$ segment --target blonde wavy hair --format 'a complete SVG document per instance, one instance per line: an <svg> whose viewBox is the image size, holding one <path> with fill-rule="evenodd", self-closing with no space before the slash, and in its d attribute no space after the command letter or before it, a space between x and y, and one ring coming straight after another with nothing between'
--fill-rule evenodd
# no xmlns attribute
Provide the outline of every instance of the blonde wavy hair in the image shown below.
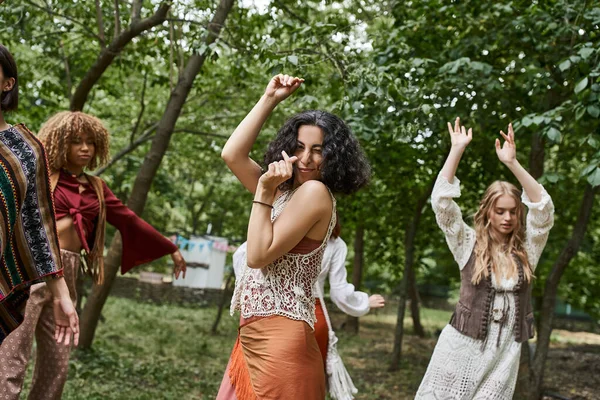
<svg viewBox="0 0 600 400"><path fill-rule="evenodd" d="M496 276L500 277L500 266L507 266L507 277L515 277L518 273L518 267L514 257L519 259L523 267L524 277L528 283L533 277L533 271L529 263L524 245L525 237L525 213L524 206L521 200L521 191L511 183L503 181L494 181L487 189L480 203L479 208L474 217L476 240L475 254L476 258L475 269L472 280L472 284L478 284L482 278L488 278L488 265L492 265L492 270ZM517 204L516 211L516 226L509 236L507 242L501 243L492 231L490 216L498 199L503 195L507 195L513 198Z"/></svg>
<svg viewBox="0 0 600 400"><path fill-rule="evenodd" d="M86 167L90 170L94 170L99 167L107 164L109 160L109 133L100 120L93 116L77 111L64 111L56 114L47 120L42 126L38 134L40 140L44 146L47 154L50 170L57 171L64 167L67 163L67 157L71 143L84 132L92 137L95 145L95 154Z"/></svg>

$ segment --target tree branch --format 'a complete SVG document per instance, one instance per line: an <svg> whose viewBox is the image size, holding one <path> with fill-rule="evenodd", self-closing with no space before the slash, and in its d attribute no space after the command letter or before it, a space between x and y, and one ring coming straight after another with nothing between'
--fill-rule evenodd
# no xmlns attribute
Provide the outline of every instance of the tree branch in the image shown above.
<svg viewBox="0 0 600 400"><path fill-rule="evenodd" d="M100 45L103 50L106 46L106 39L104 31L104 27L102 11L100 4L100 0L95 0L96 11L97 15L98 33L98 35L100 39Z"/></svg>
<svg viewBox="0 0 600 400"><path fill-rule="evenodd" d="M187 128L179 128L172 131L175 133L185 133L203 136L219 138L220 139L227 139L230 137L225 135L220 134L201 131L196 130Z"/></svg>
<svg viewBox="0 0 600 400"><path fill-rule="evenodd" d="M93 175L98 176L108 169L117 162L136 149L144 143L152 139L154 135L152 135L158 126L158 122L156 122L147 129L135 140L130 142L128 146L122 149L104 166L94 171Z"/></svg>
<svg viewBox="0 0 600 400"><path fill-rule="evenodd" d="M131 26L132 26L138 23L141 18L142 0L134 0L131 7Z"/></svg>
<svg viewBox="0 0 600 400"><path fill-rule="evenodd" d="M139 128L143 115L145 111L145 95L147 84L147 80L148 72L146 71L144 75L143 88L142 88L140 104L141 105L136 122L130 136L130 144L132 144Z"/></svg>
<svg viewBox="0 0 600 400"><path fill-rule="evenodd" d="M33 7L44 11L50 15L56 17L63 18L79 26L91 36L95 38L101 42L102 39L95 33L90 29L83 23L73 18L63 14L58 13L54 11L50 8L43 7L30 0L26 0L26 4L28 4Z"/></svg>
<svg viewBox="0 0 600 400"><path fill-rule="evenodd" d="M100 53L95 63L88 71L78 86L73 96L70 107L72 111L81 111L85 103L92 88L112 62L116 56L120 54L124 47L131 42L133 38L154 27L161 24L165 21L170 5L169 1L164 1L155 13L150 17L131 25L118 36L114 38L110 45Z"/></svg>
<svg viewBox="0 0 600 400"><path fill-rule="evenodd" d="M70 101L72 97L72 81L69 64L67 55L65 50L63 41L61 39L60 43L60 47L62 51L63 55L63 59L65 71L65 73L67 81L67 96Z"/></svg>
<svg viewBox="0 0 600 400"><path fill-rule="evenodd" d="M93 172L93 175L99 176L113 165L142 145L147 142L154 139L153 133L158 128L158 123L154 123L148 128L135 140L131 141L129 145L122 149L104 166ZM205 132L186 128L182 128L173 130L174 133L185 133L209 137L213 137L225 140L229 137L221 134Z"/></svg>
<svg viewBox="0 0 600 400"><path fill-rule="evenodd" d="M119 0L114 0L115 12L115 23L114 36L115 38L119 36L121 32L120 19L120 17Z"/></svg>

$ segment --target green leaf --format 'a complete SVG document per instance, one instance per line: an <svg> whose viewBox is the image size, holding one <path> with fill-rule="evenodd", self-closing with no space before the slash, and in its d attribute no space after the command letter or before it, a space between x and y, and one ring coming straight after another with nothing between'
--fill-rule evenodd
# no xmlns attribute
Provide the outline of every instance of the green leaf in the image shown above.
<svg viewBox="0 0 600 400"><path fill-rule="evenodd" d="M559 130L554 127L550 127L546 133L547 137L554 142L560 142L561 138L561 134Z"/></svg>
<svg viewBox="0 0 600 400"><path fill-rule="evenodd" d="M528 116L525 116L522 120L521 122L523 126L527 127L531 125L534 122L533 119Z"/></svg>
<svg viewBox="0 0 600 400"><path fill-rule="evenodd" d="M533 123L535 123L537 125L542 124L540 123L544 122L544 117L542 116L535 116L533 119Z"/></svg>
<svg viewBox="0 0 600 400"><path fill-rule="evenodd" d="M571 61L568 59L559 64L559 69L562 71L564 71L570 68L571 66Z"/></svg>
<svg viewBox="0 0 600 400"><path fill-rule="evenodd" d="M574 92L577 94L584 90L587 87L588 83L588 78L586 77L580 81L575 87Z"/></svg>
<svg viewBox="0 0 600 400"><path fill-rule="evenodd" d="M593 164L589 165L581 172L582 176L586 176L590 174L593 170L597 168L597 166Z"/></svg>
<svg viewBox="0 0 600 400"><path fill-rule="evenodd" d="M600 116L600 107L599 107L596 105L591 105L587 107L587 111L592 117L597 118Z"/></svg>
<svg viewBox="0 0 600 400"><path fill-rule="evenodd" d="M592 55L593 54L595 50L593 48L583 47L585 48L581 48L578 53L580 54L583 59L588 59L590 55Z"/></svg>
<svg viewBox="0 0 600 400"><path fill-rule="evenodd" d="M298 57L294 55L291 55L287 57L287 60L292 64L296 66L298 65Z"/></svg>
<svg viewBox="0 0 600 400"><path fill-rule="evenodd" d="M269 72L269 75L273 76L279 74L283 69L283 65L281 64L277 64L271 68Z"/></svg>
<svg viewBox="0 0 600 400"><path fill-rule="evenodd" d="M593 171L593 172L588 175L587 180L591 186L595 187L600 185L600 168L598 168L596 167Z"/></svg>
<svg viewBox="0 0 600 400"><path fill-rule="evenodd" d="M546 173L548 174L544 174L544 176L548 182L553 183L557 183L559 180L559 175L555 173Z"/></svg>

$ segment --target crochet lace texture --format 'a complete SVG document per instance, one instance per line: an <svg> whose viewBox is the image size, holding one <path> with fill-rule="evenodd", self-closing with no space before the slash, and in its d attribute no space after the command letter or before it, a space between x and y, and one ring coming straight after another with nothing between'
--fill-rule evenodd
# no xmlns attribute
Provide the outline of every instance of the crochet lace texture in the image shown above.
<svg viewBox="0 0 600 400"><path fill-rule="evenodd" d="M501 331L500 324L491 322L484 348L482 350L482 341L465 336L448 324L442 331L428 367L415 399L434 399L457 400L467 399L482 400L508 400L512 399L518 373L521 345L515 341L516 308L514 292L505 297L497 292L490 313L494 308L503 309L505 300L509 302L507 323ZM445 234L447 243L460 269L466 265L475 245L475 231L463 221L460 209L453 199L460 196L460 181L455 177L452 185L443 176L439 176L434 187L432 195L432 206L439 226ZM553 224L554 206L548 193L542 187L542 197L540 202L533 204L523 191L522 200L529 210L526 221L526 240L525 246L530 264L535 268L546 243L549 231ZM497 277L492 272L492 283L495 289L512 290L515 286L517 280Z"/></svg>
<svg viewBox="0 0 600 400"><path fill-rule="evenodd" d="M267 266L261 269L248 268L245 253L243 263L242 276L237 280L229 312L232 316L237 309L243 317L281 315L291 319L305 321L313 328L316 321L313 288L321 269L323 254L328 240L335 225L336 219L335 213L336 205L335 199L332 194L333 208L332 216L326 236L319 247L307 254L299 254L287 253ZM273 223L281 213L293 195L294 191L286 191L275 202L271 219Z"/></svg>

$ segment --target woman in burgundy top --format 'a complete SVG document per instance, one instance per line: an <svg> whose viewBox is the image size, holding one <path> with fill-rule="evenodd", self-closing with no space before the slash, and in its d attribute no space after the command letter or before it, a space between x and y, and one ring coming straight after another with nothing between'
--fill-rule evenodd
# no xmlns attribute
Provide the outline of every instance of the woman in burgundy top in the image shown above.
<svg viewBox="0 0 600 400"><path fill-rule="evenodd" d="M98 119L84 113L65 111L52 116L41 128L39 136L47 152L51 185L53 190L60 249L66 279L72 299L76 301L77 296L75 283L79 269L92 276L96 284L103 284L103 265L104 234L106 221L116 227L121 233L123 245L122 262L122 274L136 266L170 254L173 260L176 278L186 270L185 262L177 247L122 203L100 178L84 173L85 168L92 170L109 161L109 133ZM47 335L51 332L45 328L52 324L52 309L47 288L43 286L32 292L32 299L28 303L18 342L10 354L0 354L12 368L0 378L0 386L13 385L14 399L18 399L22 386L35 332L37 344L37 359L29 399L60 399L67 378L69 355L71 347L58 344Z"/></svg>

